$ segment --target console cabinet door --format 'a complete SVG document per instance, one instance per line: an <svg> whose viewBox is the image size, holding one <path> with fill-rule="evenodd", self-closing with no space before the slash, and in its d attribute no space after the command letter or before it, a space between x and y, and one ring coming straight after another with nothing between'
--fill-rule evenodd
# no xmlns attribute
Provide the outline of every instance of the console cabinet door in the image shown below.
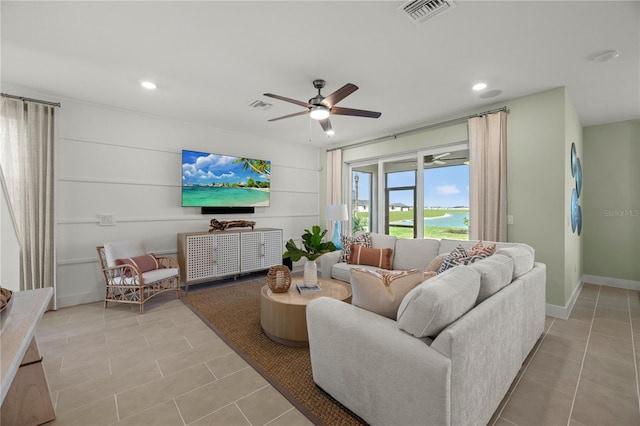
<svg viewBox="0 0 640 426"><path fill-rule="evenodd" d="M202 280L209 278L239 273L239 251L240 247L239 240L239 235L235 233L226 234L192 235L186 237L186 282L190 282Z"/></svg>
<svg viewBox="0 0 640 426"><path fill-rule="evenodd" d="M249 272L251 271L265 269L282 263L282 234L281 230L271 230L267 231L243 232L241 235L241 266L242 272Z"/></svg>

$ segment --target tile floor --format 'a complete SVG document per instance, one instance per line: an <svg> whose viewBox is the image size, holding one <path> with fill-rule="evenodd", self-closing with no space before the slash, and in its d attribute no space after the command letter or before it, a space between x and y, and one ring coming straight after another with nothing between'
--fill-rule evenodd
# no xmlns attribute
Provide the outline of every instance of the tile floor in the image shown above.
<svg viewBox="0 0 640 426"><path fill-rule="evenodd" d="M309 421L179 301L168 295L148 303L144 316L124 304L112 304L106 311L101 303L86 304L46 313L36 333L58 419L48 424L93 426L105 425L309 425ZM490 422L493 426L558 425L640 425L638 370L640 356L640 319L640 299L637 292L585 284L569 320L547 318L545 333L524 364L512 387Z"/></svg>

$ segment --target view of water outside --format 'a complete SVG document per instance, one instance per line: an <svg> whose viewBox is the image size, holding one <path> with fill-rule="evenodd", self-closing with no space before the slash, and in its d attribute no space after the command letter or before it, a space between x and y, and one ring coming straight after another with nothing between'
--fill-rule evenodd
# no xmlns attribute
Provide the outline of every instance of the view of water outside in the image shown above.
<svg viewBox="0 0 640 426"><path fill-rule="evenodd" d="M458 165L424 170L424 236L428 238L445 238L468 239L469 197L469 165ZM409 190L397 190L390 193L389 233L398 237L413 238L413 210L414 206L413 191ZM412 171L389 174L388 187L413 187L415 183L415 175ZM358 191L361 195L370 194L370 179L359 179ZM368 218L368 212L361 212L359 216Z"/></svg>

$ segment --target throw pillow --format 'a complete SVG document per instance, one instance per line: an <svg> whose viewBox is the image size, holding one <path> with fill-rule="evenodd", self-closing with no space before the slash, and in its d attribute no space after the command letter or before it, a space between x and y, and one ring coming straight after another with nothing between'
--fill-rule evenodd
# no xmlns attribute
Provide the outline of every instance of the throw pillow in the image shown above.
<svg viewBox="0 0 640 426"><path fill-rule="evenodd" d="M432 271L436 273L437 273L443 262L447 254L443 254L434 258L429 264L425 270L425 272L429 272Z"/></svg>
<svg viewBox="0 0 640 426"><path fill-rule="evenodd" d="M435 271L426 271L425 269L423 276L423 281L425 281L438 275L437 274Z"/></svg>
<svg viewBox="0 0 640 426"><path fill-rule="evenodd" d="M391 260L393 250L389 248L379 249L370 248L355 244L351 244L350 249L350 253L348 263L358 265L369 265L389 270L392 269Z"/></svg>
<svg viewBox="0 0 640 426"><path fill-rule="evenodd" d="M496 250L496 244L491 244L484 246L482 241L478 241L474 246L467 250L468 256L480 256L481 258L485 258L490 256L494 254Z"/></svg>
<svg viewBox="0 0 640 426"><path fill-rule="evenodd" d="M468 258L469 256L466 250L461 246L463 245L458 245L455 249L444 258L440 267L437 272L439 274L457 265L464 264L464 259Z"/></svg>
<svg viewBox="0 0 640 426"><path fill-rule="evenodd" d="M361 245L365 247L371 247L371 237L369 233L363 233L357 236L341 235L342 251L338 262L348 263L350 254L350 245L355 244Z"/></svg>
<svg viewBox="0 0 640 426"><path fill-rule="evenodd" d="M361 308L395 320L397 316L398 308L406 294L423 281L423 271L419 269L415 269L404 271L372 271L354 267L351 271L350 281L352 288L352 304Z"/></svg>
<svg viewBox="0 0 640 426"><path fill-rule="evenodd" d="M142 273L161 268L160 265L156 258L153 254L149 254L130 258L118 259L115 260L116 265L129 265L136 266ZM131 277L131 270L127 269L124 276Z"/></svg>

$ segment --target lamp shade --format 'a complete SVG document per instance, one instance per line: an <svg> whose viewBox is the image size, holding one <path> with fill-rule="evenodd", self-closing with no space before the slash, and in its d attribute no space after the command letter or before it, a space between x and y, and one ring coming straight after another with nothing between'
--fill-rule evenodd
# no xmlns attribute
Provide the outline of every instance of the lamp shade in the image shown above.
<svg viewBox="0 0 640 426"><path fill-rule="evenodd" d="M344 221L348 219L348 212L346 204L328 204L326 212L326 219L330 221Z"/></svg>

